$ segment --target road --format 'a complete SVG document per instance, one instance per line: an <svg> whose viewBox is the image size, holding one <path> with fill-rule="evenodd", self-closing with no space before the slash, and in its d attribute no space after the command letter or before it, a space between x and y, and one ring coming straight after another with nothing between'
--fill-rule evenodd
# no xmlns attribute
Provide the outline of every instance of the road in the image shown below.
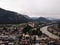
<svg viewBox="0 0 60 45"><path fill-rule="evenodd" d="M46 26L39 29L43 32L41 33L43 33L50 37L51 38L55 39L59 39L60 37L49 32L47 29L49 26Z"/></svg>

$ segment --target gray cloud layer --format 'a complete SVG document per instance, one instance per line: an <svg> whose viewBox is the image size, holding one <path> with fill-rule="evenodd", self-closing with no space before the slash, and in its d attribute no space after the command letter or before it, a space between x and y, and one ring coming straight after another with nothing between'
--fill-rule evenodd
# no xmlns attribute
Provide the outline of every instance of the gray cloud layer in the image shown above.
<svg viewBox="0 0 60 45"><path fill-rule="evenodd" d="M4 8L5 9L15 11L20 13L29 15L30 17L34 17L32 16L37 17L41 16L45 17L49 17L60 18L60 0L0 0L0 7Z"/></svg>

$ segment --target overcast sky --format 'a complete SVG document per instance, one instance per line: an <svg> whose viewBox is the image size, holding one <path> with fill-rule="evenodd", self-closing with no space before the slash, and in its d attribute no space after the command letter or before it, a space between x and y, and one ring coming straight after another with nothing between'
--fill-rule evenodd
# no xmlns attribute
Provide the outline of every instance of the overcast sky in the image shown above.
<svg viewBox="0 0 60 45"><path fill-rule="evenodd" d="M0 7L5 9L8 10L14 11L20 13L25 14L31 17L42 17L40 16L45 17L49 17L60 18L60 0L0 0Z"/></svg>

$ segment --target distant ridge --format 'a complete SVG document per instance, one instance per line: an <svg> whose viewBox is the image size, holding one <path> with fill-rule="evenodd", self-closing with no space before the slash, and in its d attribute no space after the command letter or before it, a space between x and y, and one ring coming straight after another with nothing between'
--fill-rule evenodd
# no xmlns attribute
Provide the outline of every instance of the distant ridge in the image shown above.
<svg viewBox="0 0 60 45"><path fill-rule="evenodd" d="M38 22L51 22L51 20L49 20L43 17L40 17L35 20Z"/></svg>

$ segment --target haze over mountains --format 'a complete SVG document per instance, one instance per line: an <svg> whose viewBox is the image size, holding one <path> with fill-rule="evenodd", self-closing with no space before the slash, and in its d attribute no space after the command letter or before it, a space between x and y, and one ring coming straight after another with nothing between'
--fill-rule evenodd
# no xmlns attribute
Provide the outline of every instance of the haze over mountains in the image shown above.
<svg viewBox="0 0 60 45"><path fill-rule="evenodd" d="M19 14L15 12L10 11L0 8L0 23L25 23L30 21L34 21L41 22L39 21L47 22L51 22L51 20L55 20L57 19L52 19L52 17L50 21L50 18L41 17L37 18L36 17L32 18L29 17L29 16L21 14Z"/></svg>

